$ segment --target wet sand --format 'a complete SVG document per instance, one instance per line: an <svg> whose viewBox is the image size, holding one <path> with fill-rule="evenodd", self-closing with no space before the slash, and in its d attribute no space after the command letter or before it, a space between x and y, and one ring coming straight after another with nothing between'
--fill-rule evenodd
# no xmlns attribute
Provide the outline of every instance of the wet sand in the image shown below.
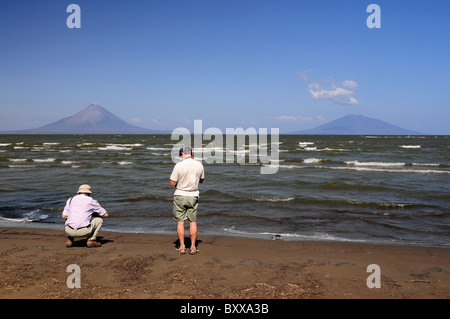
<svg viewBox="0 0 450 319"><path fill-rule="evenodd" d="M102 248L86 248L84 239L78 239L74 247L65 248L65 232L40 229L0 228L0 299L10 299L203 299L425 299L450 299L450 249L421 247L376 245L335 242L301 242L198 235L199 255L179 255L175 249L177 242L176 236L162 235L101 232ZM68 288L67 280L73 273L66 270L72 263L79 266L81 288ZM380 267L379 288L368 288L367 277L376 277L376 273L368 272L367 267L373 263ZM376 283L376 278L369 283Z"/></svg>

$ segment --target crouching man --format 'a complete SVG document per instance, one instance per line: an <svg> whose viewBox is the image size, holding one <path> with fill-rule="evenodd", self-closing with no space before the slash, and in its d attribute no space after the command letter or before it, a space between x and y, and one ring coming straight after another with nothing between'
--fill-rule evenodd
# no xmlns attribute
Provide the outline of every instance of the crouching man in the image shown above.
<svg viewBox="0 0 450 319"><path fill-rule="evenodd" d="M96 240L97 235L103 224L103 219L109 216L105 209L95 200L91 196L92 192L89 185L84 184L79 187L78 194L72 197L67 200L64 210L62 214L62 218L66 219L65 226L65 231L67 235L66 247L72 247L74 241L74 237L87 237L87 246L88 248L101 246L101 243Z"/></svg>

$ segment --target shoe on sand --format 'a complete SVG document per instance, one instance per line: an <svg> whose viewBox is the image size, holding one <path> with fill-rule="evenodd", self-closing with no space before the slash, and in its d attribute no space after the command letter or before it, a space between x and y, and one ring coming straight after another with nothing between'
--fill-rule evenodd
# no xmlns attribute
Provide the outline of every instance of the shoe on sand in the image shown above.
<svg viewBox="0 0 450 319"><path fill-rule="evenodd" d="M191 247L190 250L189 254L191 255L195 255L199 253L199 250L195 247Z"/></svg>
<svg viewBox="0 0 450 319"><path fill-rule="evenodd" d="M186 254L186 249L184 245L182 246L177 249L176 249L178 253L182 255Z"/></svg>
<svg viewBox="0 0 450 319"><path fill-rule="evenodd" d="M87 246L88 248L99 247L101 246L101 243L93 240L88 240L87 242Z"/></svg>

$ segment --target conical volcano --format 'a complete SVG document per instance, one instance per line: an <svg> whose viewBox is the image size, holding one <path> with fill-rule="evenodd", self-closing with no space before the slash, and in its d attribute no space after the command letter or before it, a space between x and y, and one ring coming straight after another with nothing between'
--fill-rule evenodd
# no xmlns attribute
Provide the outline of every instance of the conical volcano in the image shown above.
<svg viewBox="0 0 450 319"><path fill-rule="evenodd" d="M140 127L130 124L121 119L98 104L92 104L81 111L73 115L41 127L35 129L23 130L16 133L34 133L57 134L153 134L164 133L161 131L153 130Z"/></svg>

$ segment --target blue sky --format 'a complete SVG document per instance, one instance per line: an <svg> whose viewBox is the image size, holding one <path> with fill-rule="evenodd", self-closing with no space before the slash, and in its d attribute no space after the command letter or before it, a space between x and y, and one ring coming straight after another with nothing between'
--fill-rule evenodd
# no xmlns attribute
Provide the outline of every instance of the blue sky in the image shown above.
<svg viewBox="0 0 450 319"><path fill-rule="evenodd" d="M98 103L128 122L147 128L171 130L177 127L191 128L194 120L203 119L203 127L280 128L281 133L311 128L349 114L359 114L383 120L395 125L430 134L449 134L450 103L450 1L358 0L291 0L162 1L99 1L93 0L47 1L2 0L0 4L0 130L35 128L76 113L92 103ZM68 29L66 7L73 2L81 7L81 29ZM365 11L370 3L378 4L381 10L381 28L369 29L365 20L372 14Z"/></svg>

